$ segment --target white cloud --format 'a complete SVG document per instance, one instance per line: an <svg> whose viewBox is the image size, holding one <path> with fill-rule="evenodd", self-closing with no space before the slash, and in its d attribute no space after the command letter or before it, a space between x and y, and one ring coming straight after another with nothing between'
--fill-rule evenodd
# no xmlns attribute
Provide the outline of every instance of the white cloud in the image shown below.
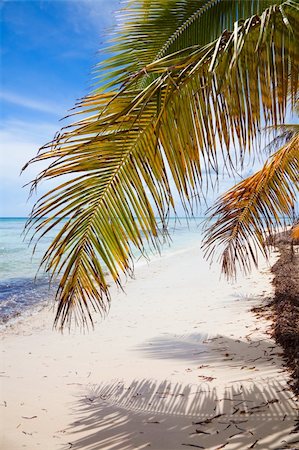
<svg viewBox="0 0 299 450"><path fill-rule="evenodd" d="M35 164L31 166L20 176L21 169L25 164L37 154L38 149L52 138L57 130L58 126L55 122L34 122L15 120L10 120L2 123L0 131L1 152L0 159L0 177L1 181L0 198L0 216L27 216L36 197L27 202L29 191L29 187L23 188L23 186L31 181L41 170L47 166L47 161L42 164ZM42 190L38 192L41 194Z"/></svg>
<svg viewBox="0 0 299 450"><path fill-rule="evenodd" d="M78 1L73 1L69 3L71 10L72 17L73 21L73 25L76 27L76 31L82 31L84 23L88 29L90 26L92 26L99 31L111 26L116 23L115 16L115 12L119 10L122 5L121 5L119 0L82 0Z"/></svg>
<svg viewBox="0 0 299 450"><path fill-rule="evenodd" d="M25 97L24 96L9 92L0 92L0 100L3 101L34 110L47 113L50 113L57 116L57 115L61 114L60 107L56 103L52 103L45 101L37 100Z"/></svg>

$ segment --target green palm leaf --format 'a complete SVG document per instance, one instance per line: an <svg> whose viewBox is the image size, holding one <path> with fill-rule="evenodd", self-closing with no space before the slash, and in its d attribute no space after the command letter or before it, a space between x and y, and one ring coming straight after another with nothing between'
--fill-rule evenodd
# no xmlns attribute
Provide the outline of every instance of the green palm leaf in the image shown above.
<svg viewBox="0 0 299 450"><path fill-rule="evenodd" d="M169 213L174 207L173 195L168 178L170 172L186 211L192 211L202 189L204 171L218 173L219 165L225 164L229 171L235 167L231 146L236 145L243 149L241 153L249 151L262 121L275 125L284 121L288 101L294 107L298 88L298 5L289 0L279 7L271 7L260 15L235 23L234 32L225 32L214 42L181 50L151 62L132 76L127 76L122 88L114 92L95 93L83 99L76 114L83 114L84 118L67 128L32 161L53 160L47 169L39 175L33 186L42 180L71 175L72 179L61 184L40 199L34 208L28 227L35 227L37 236L42 236L59 223L62 227L44 257L43 262L51 274L61 276L57 294L58 306L55 323L62 326L73 317L79 322L87 323L93 309L105 312L109 301L107 270L117 284L121 285L120 273L132 274L134 247L143 253L145 240L155 249L160 246L159 221L166 230Z"/></svg>
<svg viewBox="0 0 299 450"><path fill-rule="evenodd" d="M103 82L105 88L117 85L124 82L129 74L136 73L152 62L186 48L196 45L203 46L217 39L224 30L233 29L234 22L241 19L246 19L256 14L260 15L269 6L282 4L284 1L270 0L164 0L144 0L136 1L128 0L125 7L120 14L120 25L116 32L116 36L106 50L114 56L99 64L97 72L99 79Z"/></svg>

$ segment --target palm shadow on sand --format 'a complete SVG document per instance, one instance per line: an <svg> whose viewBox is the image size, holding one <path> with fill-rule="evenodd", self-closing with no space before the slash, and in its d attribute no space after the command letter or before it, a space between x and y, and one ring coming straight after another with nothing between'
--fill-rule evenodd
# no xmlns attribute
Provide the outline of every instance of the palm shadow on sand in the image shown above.
<svg viewBox="0 0 299 450"><path fill-rule="evenodd" d="M264 368L268 377L257 381L253 379L244 385L242 380L227 384L222 392L207 381L184 385L166 380L158 381L151 379L135 379L128 386L119 378L111 383L87 386L77 397L72 406L73 421L63 435L69 441L62 449L111 450L125 450L149 448L153 450L168 450L200 448L210 449L223 448L239 450L253 448L257 450L290 448L294 449L299 448L299 434L294 432L298 416L295 400L283 381L271 376L272 361L266 358L274 350L267 341L238 342L225 337L219 337L201 345L217 347L216 340L225 342L217 346L227 352L234 355L234 361L246 363L246 356L252 346L256 346L256 350L265 357L256 360L255 365ZM192 334L182 339L162 336L145 343L136 350L146 353L149 358L166 358L179 359L198 364L205 358L217 365L224 364L222 351L210 351L205 354L195 345L207 340L205 336Z"/></svg>

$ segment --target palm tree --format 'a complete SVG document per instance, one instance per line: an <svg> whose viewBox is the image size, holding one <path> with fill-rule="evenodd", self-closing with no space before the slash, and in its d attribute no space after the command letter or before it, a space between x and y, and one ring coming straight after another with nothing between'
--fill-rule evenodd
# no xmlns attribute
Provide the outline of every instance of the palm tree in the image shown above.
<svg viewBox="0 0 299 450"><path fill-rule="evenodd" d="M221 169L233 174L247 157L257 151L255 142L262 126L278 126L285 121L286 113L295 108L298 93L299 49L298 5L296 1L262 0L130 0L121 14L122 20L108 49L112 56L98 66L99 87L76 104L74 115L81 117L75 123L63 129L31 162L51 160L47 169L41 172L33 183L32 189L41 181L67 175L60 184L38 200L32 212L28 227L33 228L40 238L59 223L61 227L41 262L53 276L60 276L57 298L58 303L55 324L62 327L73 318L84 324L92 321L91 310L106 311L110 300L105 269L119 286L121 273L132 275L134 247L143 252L145 241L156 249L161 244L160 228L167 230L168 215L175 213L172 179L186 213L192 212ZM227 272L232 272L237 260L246 268L252 253L252 244L248 244L250 236L261 246L261 214L267 217L266 225L275 228L278 212L288 214L298 187L298 133L291 141L279 150L258 174L229 192L216 206L216 212L223 217L212 229L208 243L213 251L218 240L225 243L222 267ZM250 196L257 185L264 193L255 205ZM274 213L274 221L267 216ZM220 225L225 227L221 234Z"/></svg>

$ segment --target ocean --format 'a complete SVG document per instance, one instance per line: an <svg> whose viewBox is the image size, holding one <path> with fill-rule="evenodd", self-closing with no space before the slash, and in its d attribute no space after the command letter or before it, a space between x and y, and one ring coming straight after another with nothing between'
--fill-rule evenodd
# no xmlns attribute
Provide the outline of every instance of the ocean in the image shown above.
<svg viewBox="0 0 299 450"><path fill-rule="evenodd" d="M29 313L33 308L46 302L51 302L55 296L55 285L49 286L49 275L44 270L39 268L42 257L55 235L55 230L40 240L33 255L33 244L29 246L29 237L24 237L24 229L27 218L0 218L0 324L8 321L22 314ZM187 220L184 218L175 219L173 218L169 220L169 231L171 238L171 243L165 243L162 247L161 256L193 246L195 242L199 242L202 234L202 218L195 218ZM142 263L143 258L136 253L136 260ZM152 252L148 252L149 257L157 257L158 255Z"/></svg>

